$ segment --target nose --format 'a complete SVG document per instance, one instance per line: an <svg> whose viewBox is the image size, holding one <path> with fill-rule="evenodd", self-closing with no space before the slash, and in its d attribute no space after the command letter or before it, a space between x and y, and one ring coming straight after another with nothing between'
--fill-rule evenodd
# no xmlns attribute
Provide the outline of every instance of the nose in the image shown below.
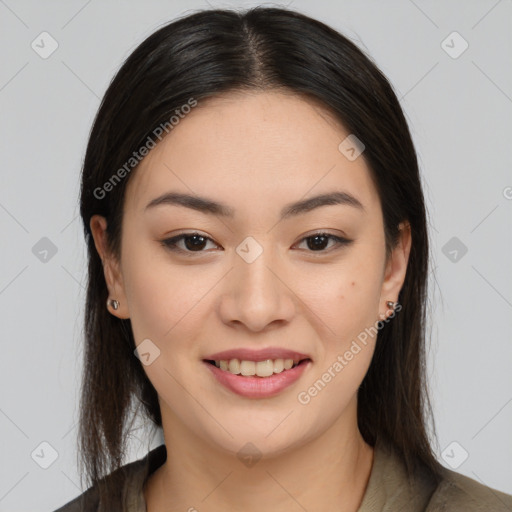
<svg viewBox="0 0 512 512"><path fill-rule="evenodd" d="M232 326L242 324L249 330L257 332L276 327L290 322L295 313L297 300L289 275L282 266L277 264L277 259L270 254L271 250L264 250L255 260L250 263L237 255L234 262L234 266L226 277L225 287L220 306L220 312L223 322Z"/></svg>

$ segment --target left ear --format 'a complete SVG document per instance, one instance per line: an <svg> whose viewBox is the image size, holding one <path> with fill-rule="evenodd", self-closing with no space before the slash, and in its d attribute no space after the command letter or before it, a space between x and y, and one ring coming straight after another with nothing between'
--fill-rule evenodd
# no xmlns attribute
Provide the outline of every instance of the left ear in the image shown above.
<svg viewBox="0 0 512 512"><path fill-rule="evenodd" d="M410 223L406 221L399 224L400 233L396 247L392 251L385 268L384 277L381 292L381 301L383 310L380 314L381 318L385 318L390 309L386 304L387 301L397 302L399 293L405 280L412 240Z"/></svg>

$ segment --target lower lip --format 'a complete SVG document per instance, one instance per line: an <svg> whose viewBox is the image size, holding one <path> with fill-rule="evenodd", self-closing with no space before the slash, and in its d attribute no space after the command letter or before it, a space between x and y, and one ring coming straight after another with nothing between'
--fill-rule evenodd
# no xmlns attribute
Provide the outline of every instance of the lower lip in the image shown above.
<svg viewBox="0 0 512 512"><path fill-rule="evenodd" d="M227 388L237 394L249 398L264 398L271 397L276 395L299 379L311 362L309 359L288 370L284 370L280 373L267 377L247 376L235 375L228 371L223 370L207 362L204 362L213 374L216 379Z"/></svg>

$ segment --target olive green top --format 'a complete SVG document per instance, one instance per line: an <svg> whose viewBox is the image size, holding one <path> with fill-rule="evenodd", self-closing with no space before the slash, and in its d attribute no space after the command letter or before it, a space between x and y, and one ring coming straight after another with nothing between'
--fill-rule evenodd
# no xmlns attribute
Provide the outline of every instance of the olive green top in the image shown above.
<svg viewBox="0 0 512 512"><path fill-rule="evenodd" d="M436 484L427 471L422 469L418 470L413 477L408 478L404 465L395 452L377 442L374 452L374 458L369 480L362 502L357 512L512 512L512 496L495 490L459 473L443 468L443 477L440 483ZM148 476L164 463L167 455L165 445L161 445L151 451L143 458L120 467L126 476L123 487L123 512L147 512L143 491L143 486ZM54 512L109 512L99 505L96 486L93 486L81 495Z"/></svg>

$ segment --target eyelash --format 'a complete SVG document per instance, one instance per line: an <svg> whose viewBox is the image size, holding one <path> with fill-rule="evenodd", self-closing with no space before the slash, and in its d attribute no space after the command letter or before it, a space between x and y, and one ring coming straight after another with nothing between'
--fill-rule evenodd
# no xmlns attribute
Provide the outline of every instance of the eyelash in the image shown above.
<svg viewBox="0 0 512 512"><path fill-rule="evenodd" d="M198 236L217 245L212 239L198 232L192 232L190 233L183 233L174 237L167 239L161 241L161 245L170 250L176 252L180 252L186 255L187 257L206 252L205 250L193 251L185 250L177 247L177 243L182 240L190 237ZM305 237L299 241L299 244L306 240L319 236L325 237L338 243L338 248L350 245L353 241L353 240L346 239L326 232L317 232ZM328 249L315 251L307 250L307 252L313 253L327 253L332 251Z"/></svg>

